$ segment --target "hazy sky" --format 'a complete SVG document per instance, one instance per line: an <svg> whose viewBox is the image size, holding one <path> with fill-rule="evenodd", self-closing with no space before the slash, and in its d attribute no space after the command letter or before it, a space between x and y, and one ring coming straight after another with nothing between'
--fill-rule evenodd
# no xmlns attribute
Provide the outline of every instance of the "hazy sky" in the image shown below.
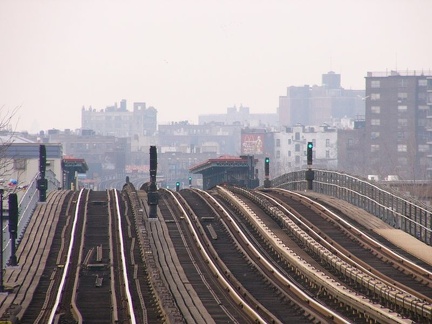
<svg viewBox="0 0 432 324"><path fill-rule="evenodd" d="M341 74L343 88L364 89L364 77L368 71L405 70L432 70L432 45L431 0L345 0L341 1L303 0L222 1L194 0L162 1L56 0L18 1L0 0L0 101L1 113L19 106L17 129L34 132L54 128L80 128L82 106L100 109L126 98L130 110L134 101L142 101L158 109L158 123L185 120L197 123L198 114L225 113L227 107L244 105L250 107L252 113L276 112L279 95L285 95L288 85L321 84L321 75L331 70Z"/></svg>

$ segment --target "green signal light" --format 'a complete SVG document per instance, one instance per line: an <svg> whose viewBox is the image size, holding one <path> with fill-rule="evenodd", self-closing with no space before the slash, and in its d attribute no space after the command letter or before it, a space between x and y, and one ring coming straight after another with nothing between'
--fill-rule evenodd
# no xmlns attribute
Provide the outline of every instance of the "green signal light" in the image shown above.
<svg viewBox="0 0 432 324"><path fill-rule="evenodd" d="M269 163L270 159L269 158L265 158L265 162L268 163Z"/></svg>
<svg viewBox="0 0 432 324"><path fill-rule="evenodd" d="M313 143L312 142L308 142L307 147L308 149L312 149L313 147Z"/></svg>

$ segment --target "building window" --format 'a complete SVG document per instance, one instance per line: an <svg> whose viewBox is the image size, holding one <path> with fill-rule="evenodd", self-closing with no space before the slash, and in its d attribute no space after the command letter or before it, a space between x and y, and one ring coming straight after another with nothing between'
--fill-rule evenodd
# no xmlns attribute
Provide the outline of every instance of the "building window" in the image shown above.
<svg viewBox="0 0 432 324"><path fill-rule="evenodd" d="M405 105L399 105L398 107L398 111L401 112L406 112L407 110L407 106Z"/></svg>
<svg viewBox="0 0 432 324"><path fill-rule="evenodd" d="M380 112L380 106L371 106L371 112L377 114L381 113Z"/></svg>
<svg viewBox="0 0 432 324"><path fill-rule="evenodd" d="M418 152L429 152L429 145L425 144L422 144L418 145Z"/></svg>
<svg viewBox="0 0 432 324"><path fill-rule="evenodd" d="M407 80L405 79L398 79L398 87L403 87L401 88L407 87Z"/></svg>
<svg viewBox="0 0 432 324"><path fill-rule="evenodd" d="M380 132L371 132L371 137L372 141L373 139L377 139L380 135Z"/></svg>
<svg viewBox="0 0 432 324"><path fill-rule="evenodd" d="M329 147L330 145L330 139L326 139L326 147Z"/></svg>
<svg viewBox="0 0 432 324"><path fill-rule="evenodd" d="M291 151L288 151L288 157L291 157Z"/></svg>
<svg viewBox="0 0 432 324"><path fill-rule="evenodd" d="M375 152L379 151L379 145L377 144L372 144L371 147L371 152Z"/></svg>
<svg viewBox="0 0 432 324"><path fill-rule="evenodd" d="M300 156L296 156L295 159L295 164L300 164Z"/></svg>
<svg viewBox="0 0 432 324"><path fill-rule="evenodd" d="M380 80L371 80L371 88L380 88Z"/></svg>
<svg viewBox="0 0 432 324"><path fill-rule="evenodd" d="M295 144L295 152L300 152L300 144Z"/></svg>
<svg viewBox="0 0 432 324"><path fill-rule="evenodd" d="M26 159L15 159L13 160L14 164L13 162L14 168L16 170L25 170L26 168Z"/></svg>
<svg viewBox="0 0 432 324"><path fill-rule="evenodd" d="M405 157L398 157L398 165L402 166L406 166L408 163L408 159Z"/></svg>
<svg viewBox="0 0 432 324"><path fill-rule="evenodd" d="M405 132L403 131L398 131L397 133L397 137L400 141L401 140L405 139Z"/></svg>
<svg viewBox="0 0 432 324"><path fill-rule="evenodd" d="M379 100L380 98L380 93L371 93L371 100Z"/></svg>
<svg viewBox="0 0 432 324"><path fill-rule="evenodd" d="M380 119L371 119L371 125L374 126L379 126L380 124Z"/></svg>
<svg viewBox="0 0 432 324"><path fill-rule="evenodd" d="M53 170L54 166L54 160L47 160L46 163L46 170Z"/></svg>
<svg viewBox="0 0 432 324"><path fill-rule="evenodd" d="M301 133L297 132L295 134L295 139L296 141L300 140L300 134Z"/></svg>
<svg viewBox="0 0 432 324"><path fill-rule="evenodd" d="M400 118L399 120L398 118L398 126L405 127L407 126L407 119Z"/></svg>
<svg viewBox="0 0 432 324"><path fill-rule="evenodd" d="M280 151L276 151L276 158L280 158Z"/></svg>
<svg viewBox="0 0 432 324"><path fill-rule="evenodd" d="M288 139L288 145L291 145L292 141L291 139Z"/></svg>
<svg viewBox="0 0 432 324"><path fill-rule="evenodd" d="M425 79L419 79L418 82L418 86L427 86L427 80Z"/></svg>
<svg viewBox="0 0 432 324"><path fill-rule="evenodd" d="M401 92L402 93L398 93L398 103L401 103L406 102L407 98L407 93Z"/></svg>
<svg viewBox="0 0 432 324"><path fill-rule="evenodd" d="M330 157L330 151L328 150L326 150L326 158L329 159Z"/></svg>
<svg viewBox="0 0 432 324"><path fill-rule="evenodd" d="M403 144L399 144L397 147L398 152L407 152L407 145Z"/></svg>
<svg viewBox="0 0 432 324"><path fill-rule="evenodd" d="M276 147L280 147L280 139L276 139Z"/></svg>

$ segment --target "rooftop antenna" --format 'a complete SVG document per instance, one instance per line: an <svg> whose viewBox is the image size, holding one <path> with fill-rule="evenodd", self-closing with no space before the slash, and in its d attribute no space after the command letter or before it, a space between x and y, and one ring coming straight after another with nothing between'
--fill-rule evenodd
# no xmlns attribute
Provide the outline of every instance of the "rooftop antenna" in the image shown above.
<svg viewBox="0 0 432 324"><path fill-rule="evenodd" d="M399 70L398 69L398 61L397 52L396 50L395 57L395 71Z"/></svg>

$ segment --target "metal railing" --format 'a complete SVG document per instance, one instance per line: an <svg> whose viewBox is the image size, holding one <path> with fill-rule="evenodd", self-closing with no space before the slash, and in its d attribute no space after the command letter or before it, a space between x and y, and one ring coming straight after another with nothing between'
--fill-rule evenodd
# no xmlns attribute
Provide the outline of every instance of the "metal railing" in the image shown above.
<svg viewBox="0 0 432 324"><path fill-rule="evenodd" d="M18 215L17 238L17 247L21 240L25 230L30 220L37 205L39 198L39 193L37 187L37 179L39 178L39 174L36 175L28 186L25 192L21 198L18 204ZM7 223L5 220L2 225L3 235L3 265L6 265L9 259L11 254L11 250L10 246L11 242ZM60 182L56 179L55 174L52 170L47 170L45 176L47 180L48 186L47 191L57 190L60 186Z"/></svg>
<svg viewBox="0 0 432 324"><path fill-rule="evenodd" d="M432 208L411 197L404 197L402 193L380 184L374 181L371 181L340 172L327 170L314 170L315 176L313 183L313 191L334 197L348 202L367 211L394 227L400 229L422 241L429 245L432 245L432 222L431 220ZM278 187L290 190L299 191L303 191L307 190L307 182L305 179L305 170L285 174L272 180L272 187Z"/></svg>

